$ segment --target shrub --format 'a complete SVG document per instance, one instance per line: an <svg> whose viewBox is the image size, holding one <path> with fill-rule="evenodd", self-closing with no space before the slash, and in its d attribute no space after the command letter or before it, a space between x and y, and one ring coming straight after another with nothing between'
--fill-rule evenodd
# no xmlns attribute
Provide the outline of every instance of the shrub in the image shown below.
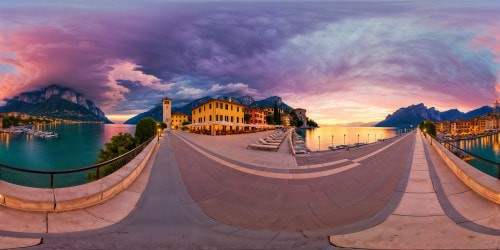
<svg viewBox="0 0 500 250"><path fill-rule="evenodd" d="M152 118L144 118L137 123L136 127L135 136L137 140L138 145L141 144L147 140L157 134L157 125L156 121Z"/></svg>
<svg viewBox="0 0 500 250"><path fill-rule="evenodd" d="M99 155L96 163L101 163L113 159L126 153L136 147L136 140L131 134L127 133L120 133L117 135L112 137L110 142L106 143L104 149L100 149ZM112 173L128 162L119 160L119 161L106 165L100 168L100 177L106 176ZM97 176L95 171L89 171L86 178L90 181L96 180Z"/></svg>

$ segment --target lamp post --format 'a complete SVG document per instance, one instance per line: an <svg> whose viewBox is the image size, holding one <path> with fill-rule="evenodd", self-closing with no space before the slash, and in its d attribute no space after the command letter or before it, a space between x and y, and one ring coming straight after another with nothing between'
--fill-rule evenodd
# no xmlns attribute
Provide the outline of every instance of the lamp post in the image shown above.
<svg viewBox="0 0 500 250"><path fill-rule="evenodd" d="M318 136L318 151L320 151L320 136Z"/></svg>
<svg viewBox="0 0 500 250"><path fill-rule="evenodd" d="M345 133L344 135L344 145L346 145L345 139L346 135Z"/></svg>
<svg viewBox="0 0 500 250"><path fill-rule="evenodd" d="M333 136L332 134L332 144L331 142L332 146L331 144L332 148L333 146L334 134Z"/></svg>
<svg viewBox="0 0 500 250"><path fill-rule="evenodd" d="M158 129L158 138L157 140L158 142L161 134L161 129Z"/></svg>
<svg viewBox="0 0 500 250"><path fill-rule="evenodd" d="M360 135L358 133L358 140L357 147L359 147L359 141Z"/></svg>

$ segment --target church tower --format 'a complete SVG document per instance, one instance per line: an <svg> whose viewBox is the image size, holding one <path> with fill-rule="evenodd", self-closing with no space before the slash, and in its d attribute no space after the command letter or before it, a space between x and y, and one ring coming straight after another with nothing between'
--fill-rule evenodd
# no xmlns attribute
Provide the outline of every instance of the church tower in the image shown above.
<svg viewBox="0 0 500 250"><path fill-rule="evenodd" d="M172 99L166 98L165 97L162 101L163 111L163 120L162 120L167 126L167 130L170 130L171 128L172 121L171 118L171 113Z"/></svg>

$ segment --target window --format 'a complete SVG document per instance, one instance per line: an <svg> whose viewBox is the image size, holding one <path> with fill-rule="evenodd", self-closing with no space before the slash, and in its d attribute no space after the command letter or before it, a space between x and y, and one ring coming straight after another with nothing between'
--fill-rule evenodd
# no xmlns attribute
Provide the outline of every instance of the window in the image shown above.
<svg viewBox="0 0 500 250"><path fill-rule="evenodd" d="M239 107L237 107L237 112L239 112Z"/></svg>
<svg viewBox="0 0 500 250"><path fill-rule="evenodd" d="M233 105L231 105L231 112L233 109Z"/></svg>
<svg viewBox="0 0 500 250"><path fill-rule="evenodd" d="M209 115L209 121L212 121L212 115Z"/></svg>
<svg viewBox="0 0 500 250"><path fill-rule="evenodd" d="M225 104L225 109L228 110L228 104Z"/></svg>
<svg viewBox="0 0 500 250"><path fill-rule="evenodd" d="M199 108L199 112L201 113L201 108Z"/></svg>
<svg viewBox="0 0 500 250"><path fill-rule="evenodd" d="M203 106L203 110L206 111L206 106Z"/></svg>
<svg viewBox="0 0 500 250"><path fill-rule="evenodd" d="M203 118L203 122L205 122L206 121L206 117L204 116Z"/></svg>
<svg viewBox="0 0 500 250"><path fill-rule="evenodd" d="M209 107L209 109L212 109L212 104L210 102Z"/></svg>
<svg viewBox="0 0 500 250"><path fill-rule="evenodd" d="M239 117L237 117L237 123L239 123Z"/></svg>
<svg viewBox="0 0 500 250"><path fill-rule="evenodd" d="M231 116L231 122L234 122L234 118L235 117Z"/></svg>

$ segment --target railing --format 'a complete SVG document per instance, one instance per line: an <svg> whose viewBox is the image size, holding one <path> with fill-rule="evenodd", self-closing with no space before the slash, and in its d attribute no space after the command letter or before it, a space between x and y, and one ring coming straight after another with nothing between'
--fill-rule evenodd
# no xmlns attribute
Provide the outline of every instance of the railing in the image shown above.
<svg viewBox="0 0 500 250"><path fill-rule="evenodd" d="M6 181L15 184L32 187L43 188L57 188L73 186L84 184L101 178L119 169L129 162L141 152L156 136L153 136L140 145L124 154L110 160L94 165L81 168L66 170L56 170L52 171L40 170L34 170L21 168L0 164L0 180Z"/></svg>
<svg viewBox="0 0 500 250"><path fill-rule="evenodd" d="M440 140L432 135L429 135L432 143L432 140L436 141L442 145L458 157L465 161L469 155L474 158L470 160L479 162L479 164L472 165L479 170L500 180L500 163L487 159L467 151L448 142Z"/></svg>

